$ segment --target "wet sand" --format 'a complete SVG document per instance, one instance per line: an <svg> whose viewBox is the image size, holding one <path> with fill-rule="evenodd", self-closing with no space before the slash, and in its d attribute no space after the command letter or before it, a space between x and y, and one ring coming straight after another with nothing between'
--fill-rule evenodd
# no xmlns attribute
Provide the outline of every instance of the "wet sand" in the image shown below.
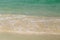
<svg viewBox="0 0 60 40"><path fill-rule="evenodd" d="M60 35L55 35L49 34L37 35L33 34L35 35L28 35L26 34L24 35L11 33L4 32L6 33L0 33L0 40L60 40Z"/></svg>

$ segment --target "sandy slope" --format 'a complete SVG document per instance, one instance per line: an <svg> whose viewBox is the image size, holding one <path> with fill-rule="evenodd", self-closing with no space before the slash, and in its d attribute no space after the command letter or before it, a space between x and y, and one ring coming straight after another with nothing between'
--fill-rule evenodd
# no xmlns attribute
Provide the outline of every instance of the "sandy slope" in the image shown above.
<svg viewBox="0 0 60 40"><path fill-rule="evenodd" d="M14 33L27 34L60 34L60 17L43 17L31 16L21 15L7 14L2 15L4 14L0 14L0 32L10 32Z"/></svg>

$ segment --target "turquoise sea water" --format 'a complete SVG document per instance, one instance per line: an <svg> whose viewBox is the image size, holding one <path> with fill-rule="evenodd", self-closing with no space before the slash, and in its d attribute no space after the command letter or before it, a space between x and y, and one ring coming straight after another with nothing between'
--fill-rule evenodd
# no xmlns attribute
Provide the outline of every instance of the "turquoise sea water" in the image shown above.
<svg viewBox="0 0 60 40"><path fill-rule="evenodd" d="M7 14L11 13L9 14L20 14L31 15L44 16L60 16L60 0L0 0L0 13L3 14L7 13Z"/></svg>

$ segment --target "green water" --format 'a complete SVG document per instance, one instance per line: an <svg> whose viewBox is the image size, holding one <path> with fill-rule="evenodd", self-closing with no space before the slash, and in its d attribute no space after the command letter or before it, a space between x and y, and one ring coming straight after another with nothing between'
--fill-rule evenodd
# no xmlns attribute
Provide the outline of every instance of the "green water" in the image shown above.
<svg viewBox="0 0 60 40"><path fill-rule="evenodd" d="M6 14L4 13L9 14L9 13L12 14L18 14L31 15L44 16L60 16L60 0L0 0L0 13L2 14Z"/></svg>
<svg viewBox="0 0 60 40"><path fill-rule="evenodd" d="M49 34L45 35L24 35L18 34L6 33L0 33L0 40L60 40L60 35L47 35Z"/></svg>

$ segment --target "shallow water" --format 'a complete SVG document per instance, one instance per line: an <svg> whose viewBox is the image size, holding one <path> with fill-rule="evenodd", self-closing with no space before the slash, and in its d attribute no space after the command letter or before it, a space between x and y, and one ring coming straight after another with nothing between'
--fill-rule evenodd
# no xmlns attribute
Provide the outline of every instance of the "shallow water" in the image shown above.
<svg viewBox="0 0 60 40"><path fill-rule="evenodd" d="M25 35L17 34L9 33L3 32L5 33L0 33L0 40L60 40L60 35L53 35L49 34L48 36L48 34L44 35Z"/></svg>
<svg viewBox="0 0 60 40"><path fill-rule="evenodd" d="M43 16L60 16L60 0L0 0L0 13L3 14L10 14L8 13L13 14L17 14L30 15Z"/></svg>

